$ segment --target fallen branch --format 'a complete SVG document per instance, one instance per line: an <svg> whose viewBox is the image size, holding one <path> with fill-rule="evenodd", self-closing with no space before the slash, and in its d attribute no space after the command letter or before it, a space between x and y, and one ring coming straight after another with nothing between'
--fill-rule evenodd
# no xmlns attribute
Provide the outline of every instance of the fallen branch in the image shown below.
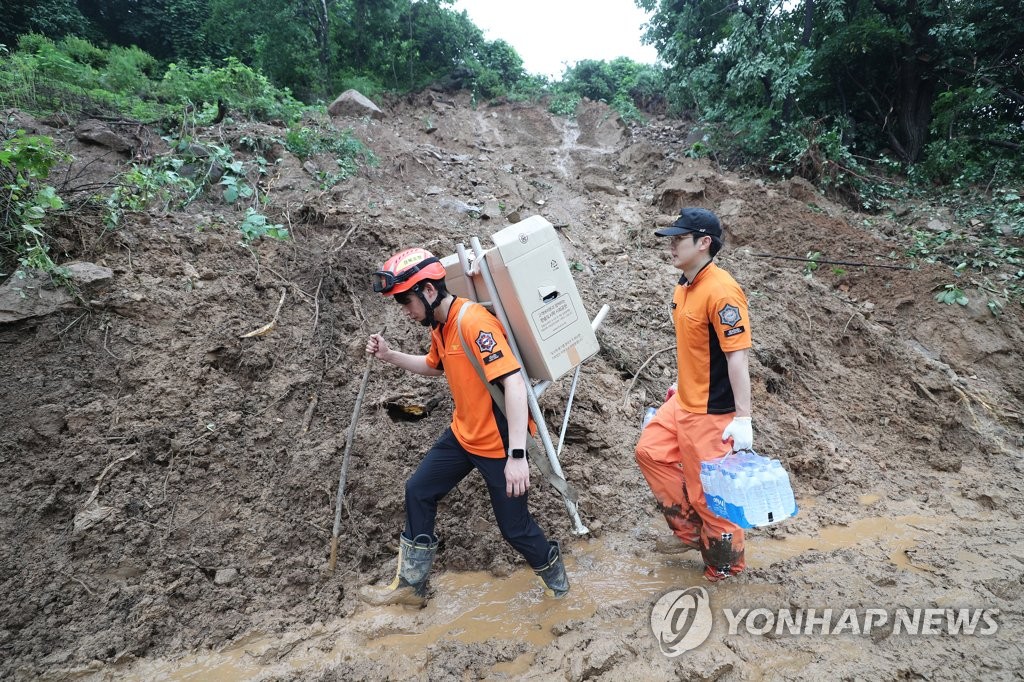
<svg viewBox="0 0 1024 682"><path fill-rule="evenodd" d="M90 596L95 596L94 591L84 582L73 575L65 572L65 576L82 586Z"/></svg>
<svg viewBox="0 0 1024 682"><path fill-rule="evenodd" d="M629 395L633 388L640 374L653 359L662 353L675 349L675 345L673 345L654 352L640 367L636 372L625 394L623 402L623 407L627 407Z"/></svg>
<svg viewBox="0 0 1024 682"><path fill-rule="evenodd" d="M287 289L283 288L281 292L281 297L271 321L261 327L246 334L241 335L240 338L249 338L261 336L268 334L275 329L279 316L281 310L286 298Z"/></svg>
<svg viewBox="0 0 1024 682"><path fill-rule="evenodd" d="M341 249L346 245L348 241L351 236L359 226L359 222L351 227L345 235L340 244L335 247L330 251L332 255Z"/></svg>
<svg viewBox="0 0 1024 682"><path fill-rule="evenodd" d="M314 393L310 400L303 417L302 426L300 430L300 434L304 434L308 433L313 415L318 402L318 395Z"/></svg>
<svg viewBox="0 0 1024 682"><path fill-rule="evenodd" d="M83 508L89 506L98 496L101 484L103 480L112 467L119 463L135 457L138 453L138 451L133 451L132 453L111 462L105 467L97 479L97 483L85 504Z"/></svg>
<svg viewBox="0 0 1024 682"><path fill-rule="evenodd" d="M88 314L88 311L78 317L72 322L63 329L58 332L58 336L61 336L72 328L76 324Z"/></svg>
<svg viewBox="0 0 1024 682"><path fill-rule="evenodd" d="M109 350L108 345L109 324L108 322L104 329L104 337L103 348L111 357L120 362L122 359Z"/></svg>

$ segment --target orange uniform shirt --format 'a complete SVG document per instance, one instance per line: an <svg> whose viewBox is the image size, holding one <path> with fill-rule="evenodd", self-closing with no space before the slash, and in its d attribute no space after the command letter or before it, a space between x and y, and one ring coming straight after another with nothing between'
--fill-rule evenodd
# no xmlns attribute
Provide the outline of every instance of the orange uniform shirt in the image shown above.
<svg viewBox="0 0 1024 682"><path fill-rule="evenodd" d="M710 262L689 283L683 276L673 294L672 311L677 345L678 381L677 399L687 412L703 414L723 414L735 411L735 402L729 377L725 353L751 348L751 333L747 300L741 288L730 274Z"/></svg>
<svg viewBox="0 0 1024 682"><path fill-rule="evenodd" d="M499 321L482 306L473 304L466 299L456 298L450 308L446 322L431 331L431 345L425 360L430 367L443 370L451 391L455 405L451 427L458 441L468 451L481 457L502 458L506 457L507 423L465 352L475 353L488 381L493 383L519 370L520 366L512 352L503 328ZM470 305L461 322L463 338L459 338L457 319L463 305Z"/></svg>

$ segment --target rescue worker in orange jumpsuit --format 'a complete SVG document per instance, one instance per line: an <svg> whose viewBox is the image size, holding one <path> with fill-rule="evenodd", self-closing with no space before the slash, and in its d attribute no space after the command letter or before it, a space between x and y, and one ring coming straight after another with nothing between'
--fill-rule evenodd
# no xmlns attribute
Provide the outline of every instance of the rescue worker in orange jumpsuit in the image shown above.
<svg viewBox="0 0 1024 682"><path fill-rule="evenodd" d="M751 343L751 329L746 296L732 276L712 262L722 246L722 229L716 214L703 208L684 208L673 225L655 231L656 236L671 238L669 249L673 265L683 272L673 292L671 311L676 337L678 371L677 392L662 405L642 433L635 451L636 460L674 536L666 540L659 540L657 549L668 554L698 549L705 565L704 577L713 582L740 573L745 567L743 529L711 512L706 504L699 475L701 462L752 447L751 397L748 358Z"/></svg>
<svg viewBox="0 0 1024 682"><path fill-rule="evenodd" d="M541 579L549 595L560 598L570 590L558 542L548 540L530 514L527 503L531 477L525 448L530 429L525 381L500 322L481 305L449 294L445 284L446 270L431 253L421 248L411 248L392 256L372 278L375 291L394 298L408 318L430 328L431 343L427 355L409 355L396 350L379 334L370 335L365 350L379 359L416 374L431 376L445 375L455 404L451 425L432 446L406 484L406 523L400 538L398 568L394 581L386 587L364 587L359 596L366 602L377 605L397 603L424 606L427 598L427 578L439 544L434 531L437 503L475 468L484 478L501 535L520 552ZM496 385L504 392L507 418L496 404L467 354L474 353L487 381Z"/></svg>

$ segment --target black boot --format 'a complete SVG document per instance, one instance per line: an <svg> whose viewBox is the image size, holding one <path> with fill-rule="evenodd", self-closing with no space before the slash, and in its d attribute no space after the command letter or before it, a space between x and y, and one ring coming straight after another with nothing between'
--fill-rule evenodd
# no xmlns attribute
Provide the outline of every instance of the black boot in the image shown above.
<svg viewBox="0 0 1024 682"><path fill-rule="evenodd" d="M542 568L533 570L541 578L545 586L547 594L557 599L564 597L568 592L570 588L561 554L559 542L555 541L549 541L550 546L547 564Z"/></svg>
<svg viewBox="0 0 1024 682"><path fill-rule="evenodd" d="M374 606L394 604L404 604L422 607L426 605L428 576L439 543L423 533L410 542L403 534L400 538L400 545L397 570L395 578L390 584L384 587L366 586L359 591L359 599Z"/></svg>

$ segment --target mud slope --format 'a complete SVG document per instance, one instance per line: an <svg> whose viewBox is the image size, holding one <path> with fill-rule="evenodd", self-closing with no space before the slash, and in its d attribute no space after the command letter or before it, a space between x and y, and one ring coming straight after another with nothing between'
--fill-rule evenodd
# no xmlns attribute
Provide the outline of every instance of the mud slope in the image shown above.
<svg viewBox="0 0 1024 682"><path fill-rule="evenodd" d="M180 212L131 215L117 233L100 234L98 217L84 212L60 227L70 256L110 267L115 275L76 307L0 327L2 381L0 459L9 481L0 502L0 676L9 679L381 679L385 678L682 679L1011 679L1022 667L1024 333L1019 306L996 318L983 305L944 306L931 293L950 278L946 270L820 269L806 276L801 265L752 255L821 253L832 259L899 264L901 225L884 218L848 213L798 182L774 184L729 173L683 155L687 127L671 120L629 130L602 104L586 103L574 121L561 120L532 104L472 108L468 99L420 98L394 103L385 121L347 120L381 161L338 187L324 189L310 171L331 168L332 158L315 158L310 170L276 143L284 129L226 124L202 133L246 159L253 140L264 140L274 166L267 182L275 217L291 226L293 241L239 247L236 210L210 199ZM422 245L440 254L536 212L557 225L590 315L608 302L600 355L585 365L563 455L565 473L581 490L581 511L594 536L574 539L556 494L538 486L531 504L542 525L565 543L573 591L564 603L545 602L522 561L499 537L480 481L472 476L441 505L435 600L422 612L365 609L353 598L360 584L389 578L403 515L403 482L451 414L443 383L375 367L354 443L338 571L325 574L341 452L363 368L365 335L387 326L387 336L407 353L425 350L425 336L368 291L367 273L401 246ZM654 556L653 541L664 530L632 457L643 406L658 403L675 371L671 353L657 356L627 395L633 374L654 351L673 344L667 304L676 277L651 229L683 205L706 206L723 215L728 242L719 262L742 282L752 303L755 444L791 470L802 512L778 528L750 533L748 574L708 588L715 608L999 608L999 632L991 636L757 636L729 633L721 621L703 647L678 658L663 657L647 623L651 605L665 590L701 584L696 558ZM116 166L94 149L74 145L81 182L104 182ZM560 424L569 382L564 379L541 400L553 430ZM393 421L386 403L437 405L420 421ZM270 321L283 298L275 330L263 337L239 338ZM28 121L29 126L67 140L71 132ZM74 530L79 512L87 512L94 524Z"/></svg>

